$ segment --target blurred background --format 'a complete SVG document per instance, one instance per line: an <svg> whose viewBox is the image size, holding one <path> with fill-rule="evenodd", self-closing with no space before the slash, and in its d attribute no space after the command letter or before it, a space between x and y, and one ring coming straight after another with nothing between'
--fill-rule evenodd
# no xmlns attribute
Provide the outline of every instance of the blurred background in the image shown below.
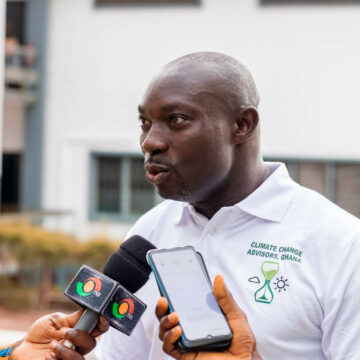
<svg viewBox="0 0 360 360"><path fill-rule="evenodd" d="M21 330L42 312L51 309L72 309L62 294L63 288L83 261L101 269L109 253L117 247L138 217L161 200L144 177L143 162L138 143L139 129L137 106L148 82L164 64L182 55L198 51L217 51L233 56L245 64L253 74L261 96L262 153L267 160L285 162L293 179L321 193L354 215L360 217L360 1L292 0L10 0L0 2L0 56L4 65L0 67L0 80L5 84L0 90L0 121L2 132L1 214L0 221L0 328ZM13 321L20 314L21 320Z"/></svg>

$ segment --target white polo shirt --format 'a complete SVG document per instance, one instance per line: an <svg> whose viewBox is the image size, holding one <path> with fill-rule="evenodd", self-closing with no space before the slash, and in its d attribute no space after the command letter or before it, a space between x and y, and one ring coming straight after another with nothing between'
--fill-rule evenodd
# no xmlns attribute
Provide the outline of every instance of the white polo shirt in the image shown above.
<svg viewBox="0 0 360 360"><path fill-rule="evenodd" d="M264 360L360 360L360 221L317 193L300 186L291 180L284 164L267 163L271 174L264 183L245 199L236 205L222 208L209 220L199 214L188 204L169 200L165 201L140 218L128 235L140 234L159 248L191 245L203 254L212 280L218 274L222 274L238 305L245 311L256 338L259 351ZM162 344L158 337L158 322L153 312L160 294L152 276L149 281L137 294L149 307L130 338L113 329L103 336L97 351L98 358L102 360L118 359L129 360L163 360L171 358L162 352Z"/></svg>

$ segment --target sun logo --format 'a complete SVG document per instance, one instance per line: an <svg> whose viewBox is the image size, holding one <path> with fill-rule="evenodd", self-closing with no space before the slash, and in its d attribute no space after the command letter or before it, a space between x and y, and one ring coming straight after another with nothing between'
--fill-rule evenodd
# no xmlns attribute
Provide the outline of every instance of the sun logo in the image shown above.
<svg viewBox="0 0 360 360"><path fill-rule="evenodd" d="M133 319L134 307L134 303L131 299L127 298L122 300L120 304L119 304L115 302L113 303L112 312L115 318L120 319L127 317L132 320Z"/></svg>
<svg viewBox="0 0 360 360"><path fill-rule="evenodd" d="M279 294L282 290L286 291L286 287L291 286L288 283L288 279L284 279L282 275L280 278L276 278L276 282L273 282L273 283L275 286L275 290L278 290Z"/></svg>
<svg viewBox="0 0 360 360"><path fill-rule="evenodd" d="M87 279L86 279L84 283L83 283L79 281L77 284L77 293L81 296L88 296L94 293L95 296L99 297L101 294L100 292L102 284L100 279L95 277L91 277Z"/></svg>

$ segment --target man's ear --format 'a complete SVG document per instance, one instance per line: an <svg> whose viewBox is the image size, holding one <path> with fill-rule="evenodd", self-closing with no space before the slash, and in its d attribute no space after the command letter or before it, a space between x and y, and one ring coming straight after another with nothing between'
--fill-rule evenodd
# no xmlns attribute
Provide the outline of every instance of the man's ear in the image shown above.
<svg viewBox="0 0 360 360"><path fill-rule="evenodd" d="M258 111L253 107L248 107L245 109L241 110L235 121L234 126L234 131L233 133L235 141L238 144L243 143L251 139L254 133L258 126L259 118Z"/></svg>

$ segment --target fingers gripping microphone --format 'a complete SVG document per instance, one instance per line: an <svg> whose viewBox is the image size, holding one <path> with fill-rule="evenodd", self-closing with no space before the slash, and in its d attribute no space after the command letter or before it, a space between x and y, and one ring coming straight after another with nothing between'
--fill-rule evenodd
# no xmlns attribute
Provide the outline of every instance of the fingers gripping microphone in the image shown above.
<svg viewBox="0 0 360 360"><path fill-rule="evenodd" d="M146 308L146 305L139 300L133 293L140 289L148 280L151 270L147 263L146 256L148 250L155 249L155 246L140 236L134 235L122 244L118 250L111 255L105 265L103 274L85 265L83 265L65 291L65 295L86 309L74 328L83 330L89 333L94 329L99 320L99 316L103 315L110 321L110 325L116 328L129 336Z"/></svg>

